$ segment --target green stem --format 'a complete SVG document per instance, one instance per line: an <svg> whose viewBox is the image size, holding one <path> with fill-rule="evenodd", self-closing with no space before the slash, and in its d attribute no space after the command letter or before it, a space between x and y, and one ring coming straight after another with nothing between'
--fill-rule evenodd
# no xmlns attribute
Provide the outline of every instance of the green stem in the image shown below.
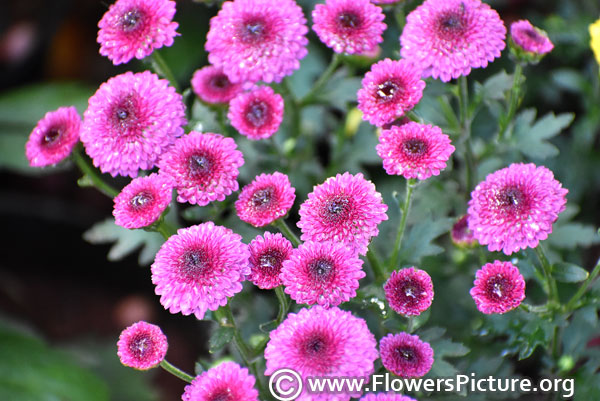
<svg viewBox="0 0 600 401"><path fill-rule="evenodd" d="M405 25L406 23L405 2L403 1L399 1L394 8L394 18L398 28L399 32L402 33Z"/></svg>
<svg viewBox="0 0 600 401"><path fill-rule="evenodd" d="M113 198L118 195L120 191L114 188L110 185L103 181L99 172L82 153L81 145L78 145L76 149L74 149L72 153L72 157L84 176L88 178L97 189L103 193L111 198Z"/></svg>
<svg viewBox="0 0 600 401"><path fill-rule="evenodd" d="M312 104L316 99L319 92L331 77L339 65L341 61L341 56L335 52L328 67L317 81L310 91L298 102L299 106L302 107Z"/></svg>
<svg viewBox="0 0 600 401"><path fill-rule="evenodd" d="M287 224L283 218L282 218L275 220L273 223L286 238L291 241L294 246L296 247L300 245L301 243L300 239L296 236Z"/></svg>
<svg viewBox="0 0 600 401"><path fill-rule="evenodd" d="M400 211L401 213L401 220L399 225L397 234L396 239L394 245L393 252L389 262L388 271L393 270L396 266L401 245L405 229L412 196L413 190L416 183L416 179L412 178L407 180L406 187L406 192L404 204L402 206Z"/></svg>
<svg viewBox="0 0 600 401"><path fill-rule="evenodd" d="M217 111L217 115L220 131L221 129L221 134L224 136L228 136L226 119L225 108L221 107L219 107Z"/></svg>
<svg viewBox="0 0 600 401"><path fill-rule="evenodd" d="M534 249L542 266L546 283L549 299L557 305L560 303L558 293L556 282L551 274L551 266L540 243Z"/></svg>
<svg viewBox="0 0 600 401"><path fill-rule="evenodd" d="M376 283L380 284L384 282L386 277L383 267L377 255L374 251L370 245L368 249L366 255L369 262L373 271Z"/></svg>
<svg viewBox="0 0 600 401"><path fill-rule="evenodd" d="M158 222L155 227L155 231L161 234L165 240L169 239L170 237L176 233L177 229L163 219Z"/></svg>
<svg viewBox="0 0 600 401"><path fill-rule="evenodd" d="M179 86L170 68L164 59L157 50L154 50L151 55L152 65L155 71L164 78L166 78L175 89L178 93L180 90Z"/></svg>
<svg viewBox="0 0 600 401"><path fill-rule="evenodd" d="M462 140L464 141L465 153L464 155L466 167L466 194L467 198L470 198L470 192L473 187L473 183L475 167L475 160L471 144L471 119L469 115L469 105L468 84L466 76L461 76L459 79L459 103L460 121L462 133Z"/></svg>
<svg viewBox="0 0 600 401"><path fill-rule="evenodd" d="M407 332L410 334L412 334L414 330L415 322L415 316L406 316L407 322Z"/></svg>
<svg viewBox="0 0 600 401"><path fill-rule="evenodd" d="M520 98L521 80L523 69L522 63L516 63L515 70L513 76L513 83L510 94L509 101L509 108L507 114L501 118L498 136L498 141L501 141L503 139L508 127L514 116L516 112L519 102Z"/></svg>
<svg viewBox="0 0 600 401"><path fill-rule="evenodd" d="M587 291L592 283L600 273L600 259L586 280L582 284L577 291L567 303L565 308L567 312L569 312L575 309L576 305L579 300Z"/></svg>
<svg viewBox="0 0 600 401"><path fill-rule="evenodd" d="M175 376L186 382L190 383L195 379L192 376L176 367L170 363L165 359L164 359L160 362L160 366L165 370Z"/></svg>
<svg viewBox="0 0 600 401"><path fill-rule="evenodd" d="M283 288L281 285L275 288L275 292L279 303L279 310L278 315L276 321L278 325L284 320L287 314L289 307L288 300Z"/></svg>

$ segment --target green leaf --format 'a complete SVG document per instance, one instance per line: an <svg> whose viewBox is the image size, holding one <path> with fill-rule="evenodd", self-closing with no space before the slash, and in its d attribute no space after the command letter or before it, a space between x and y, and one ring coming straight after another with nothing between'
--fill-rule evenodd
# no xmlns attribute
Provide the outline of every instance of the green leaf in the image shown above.
<svg viewBox="0 0 600 401"><path fill-rule="evenodd" d="M361 86L361 77L348 77L348 71L343 68L335 72L319 94L318 99L339 110L345 112L347 108L346 106L348 102L356 101L356 95Z"/></svg>
<svg viewBox="0 0 600 401"><path fill-rule="evenodd" d="M548 242L557 248L568 249L574 249L580 247L585 248L595 244L600 243L600 236L594 226L578 223L567 223L560 225L554 225L553 232L548 238Z"/></svg>
<svg viewBox="0 0 600 401"><path fill-rule="evenodd" d="M431 370L427 375L431 377L447 377L455 374L459 371L451 363L445 360L446 357L460 357L469 353L470 349L461 343L456 343L447 338L443 338L430 342L430 344L434 351L435 359Z"/></svg>
<svg viewBox="0 0 600 401"><path fill-rule="evenodd" d="M509 91L512 87L514 76L506 73L507 72L503 70L498 73L490 77L482 84L476 82L474 87L476 99L476 103L483 101L484 102L491 100L501 100L505 99L506 95L505 93Z"/></svg>
<svg viewBox="0 0 600 401"><path fill-rule="evenodd" d="M561 282L570 283L575 283L583 281L589 276L589 273L584 269L576 265L569 263L564 262L560 262L552 266L552 276L557 280Z"/></svg>
<svg viewBox="0 0 600 401"><path fill-rule="evenodd" d="M204 104L196 97L192 105L190 122L187 124L191 129L200 132L220 132L221 130L218 121L218 116L216 112ZM226 135L226 132L221 134Z"/></svg>
<svg viewBox="0 0 600 401"><path fill-rule="evenodd" d="M277 320L272 320L270 321L259 325L259 329L263 332L268 334L269 333L273 330L277 328L278 324Z"/></svg>
<svg viewBox="0 0 600 401"><path fill-rule="evenodd" d="M545 141L559 134L562 130L570 125L574 118L574 113L564 113L557 116L553 113L549 113L534 123L536 112L534 109L526 109L517 116L513 135L516 147L520 152L529 157L536 159L544 159L558 155L559 151L554 145Z"/></svg>
<svg viewBox="0 0 600 401"><path fill-rule="evenodd" d="M234 336L235 330L233 327L227 326L221 326L215 330L209 340L209 353L215 353L220 350L232 340Z"/></svg>
<svg viewBox="0 0 600 401"><path fill-rule="evenodd" d="M142 230L130 230L116 225L113 218L106 218L108 219L94 225L87 231L83 234L83 238L90 243L95 244L114 243L108 254L108 260L113 261L121 260L130 254L141 248L138 260L140 265L148 265L153 261L156 253L164 241L161 235L155 232L150 232Z"/></svg>
<svg viewBox="0 0 600 401"><path fill-rule="evenodd" d="M410 227L408 234L403 243L401 248L399 260L417 263L425 256L435 255L443 252L443 248L433 243L436 238L449 231L453 223L453 219L449 218L444 218L433 221L428 220Z"/></svg>

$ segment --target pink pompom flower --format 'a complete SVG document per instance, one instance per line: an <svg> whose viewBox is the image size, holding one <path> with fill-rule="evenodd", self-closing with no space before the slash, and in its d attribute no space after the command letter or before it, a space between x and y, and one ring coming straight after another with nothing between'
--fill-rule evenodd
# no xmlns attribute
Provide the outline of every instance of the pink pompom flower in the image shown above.
<svg viewBox="0 0 600 401"><path fill-rule="evenodd" d="M511 37L513 42L522 49L527 52L533 53L538 55L542 55L550 52L554 47L553 43L550 40L545 32L540 29L535 27L527 20L520 20L511 24L510 31Z"/></svg>
<svg viewBox="0 0 600 401"><path fill-rule="evenodd" d="M496 260L492 263L485 264L481 269L477 271L474 287L469 291L474 300L479 311L485 314L503 314L519 306L525 297L525 282L517 267L511 263Z"/></svg>
<svg viewBox="0 0 600 401"><path fill-rule="evenodd" d="M427 272L412 267L393 272L384 286L385 296L392 309L398 313L407 316L415 316L420 314L430 307L434 296L433 284L431 278Z"/></svg>
<svg viewBox="0 0 600 401"><path fill-rule="evenodd" d="M242 91L242 85L232 83L222 69L211 65L209 65L195 71L191 81L191 85L194 92L199 98L205 102L214 104L221 103L227 103Z"/></svg>
<svg viewBox="0 0 600 401"><path fill-rule="evenodd" d="M257 286L262 289L272 289L282 284L280 275L283 264L290 257L293 247L291 243L279 233L273 234L267 231L263 236L257 236L249 245L250 257L249 262L251 271L248 279Z"/></svg>
<svg viewBox="0 0 600 401"><path fill-rule="evenodd" d="M145 370L153 368L159 365L165 357L168 347L168 343L166 337L158 326L142 321L138 321L121 332L117 345L118 350L117 353L122 364L140 370Z"/></svg>
<svg viewBox="0 0 600 401"><path fill-rule="evenodd" d="M284 107L284 101L282 97L267 86L262 86L248 92L240 94L230 101L228 116L232 126L238 130L243 135L252 140L258 140L271 137L278 129L283 119Z"/></svg>
<svg viewBox="0 0 600 401"><path fill-rule="evenodd" d="M277 171L272 174L262 174L255 178L256 179L243 188L235 205L238 217L242 220L256 227L261 227L271 223L287 214L294 202L295 198L295 190L291 185L288 176Z"/></svg>
<svg viewBox="0 0 600 401"><path fill-rule="evenodd" d="M227 361L221 363L217 366L210 369L195 377L191 384L187 385L182 396L182 401L259 401L258 392L254 386L256 381L255 377L248 373L248 368L243 368L234 362Z"/></svg>
<svg viewBox="0 0 600 401"><path fill-rule="evenodd" d="M460 247L470 247L477 243L473 233L468 227L467 220L467 214L458 220L453 226L451 232L451 236L452 242L456 245Z"/></svg>
<svg viewBox="0 0 600 401"><path fill-rule="evenodd" d="M417 335L412 335L403 332L398 334L389 334L380 340L380 350L382 363L385 368L397 376L405 378L416 378L424 376L432 367L434 360L434 353L432 348L427 342L423 342Z"/></svg>

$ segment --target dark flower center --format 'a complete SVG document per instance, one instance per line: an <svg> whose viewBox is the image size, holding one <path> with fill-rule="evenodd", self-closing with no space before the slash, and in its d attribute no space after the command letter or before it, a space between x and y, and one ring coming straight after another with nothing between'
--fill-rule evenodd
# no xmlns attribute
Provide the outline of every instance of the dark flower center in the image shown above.
<svg viewBox="0 0 600 401"><path fill-rule="evenodd" d="M329 221L338 221L343 219L347 216L350 202L347 197L340 196L336 196L325 203L324 208L324 212L325 218Z"/></svg>
<svg viewBox="0 0 600 401"><path fill-rule="evenodd" d="M181 272L183 276L189 279L195 279L202 275L206 270L210 268L210 264L208 259L203 251L198 249L192 249L183 254L181 258Z"/></svg>
<svg viewBox="0 0 600 401"><path fill-rule="evenodd" d="M505 296L509 289L511 283L501 274L499 274L490 278L489 278L486 284L486 294L488 298L495 300L501 300Z"/></svg>
<svg viewBox="0 0 600 401"><path fill-rule="evenodd" d="M205 176L209 174L213 165L212 158L205 154L197 153L191 155L188 160L188 166L190 174L193 178Z"/></svg>
<svg viewBox="0 0 600 401"><path fill-rule="evenodd" d="M220 74L213 77L212 78L210 82L213 87L221 90L227 88L230 84L230 82L227 76L223 74Z"/></svg>
<svg viewBox="0 0 600 401"><path fill-rule="evenodd" d="M530 39L537 43L543 43L544 41L544 37L538 33L535 29L529 29L529 28L524 30L524 34Z"/></svg>
<svg viewBox="0 0 600 401"><path fill-rule="evenodd" d="M269 111L269 106L264 102L260 100L256 100L250 104L246 111L245 115L248 122L257 128L262 126L266 123Z"/></svg>
<svg viewBox="0 0 600 401"><path fill-rule="evenodd" d="M398 357L405 361L410 363L414 362L417 358L417 356L414 350L415 349L404 347L399 347L395 349L395 351Z"/></svg>
<svg viewBox="0 0 600 401"><path fill-rule="evenodd" d="M349 30L357 28L361 26L361 20L358 15L352 12L348 11L344 11L337 16L337 22L339 26L343 29L347 29Z"/></svg>
<svg viewBox="0 0 600 401"><path fill-rule="evenodd" d="M395 82L391 80L388 80L378 85L376 94L379 102L384 103L392 100L400 90L400 86Z"/></svg>
<svg viewBox="0 0 600 401"><path fill-rule="evenodd" d="M308 267L310 273L313 279L321 282L326 281L330 278L334 271L334 264L329 260L324 258L320 258L311 262Z"/></svg>
<svg viewBox="0 0 600 401"><path fill-rule="evenodd" d="M402 150L406 155L415 157L422 156L427 152L427 145L424 141L420 139L415 138L407 140L402 143Z"/></svg>
<svg viewBox="0 0 600 401"><path fill-rule="evenodd" d="M422 286L418 283L413 280L408 280L401 286L401 293L403 296L405 303L417 303L422 296L423 292L424 292Z"/></svg>
<svg viewBox="0 0 600 401"><path fill-rule="evenodd" d="M497 194L496 199L498 206L508 212L517 212L523 210L525 207L526 202L526 198L523 192L517 187L511 187L507 187L502 190Z"/></svg>
<svg viewBox="0 0 600 401"><path fill-rule="evenodd" d="M41 139L41 144L44 146L48 146L52 145L58 140L61 135L61 129L56 127L54 127L45 132Z"/></svg>
<svg viewBox="0 0 600 401"><path fill-rule="evenodd" d="M131 198L130 203L131 206L133 210L138 211L142 209L148 204L152 202L154 198L151 192L143 191Z"/></svg>
<svg viewBox="0 0 600 401"><path fill-rule="evenodd" d="M130 32L136 30L139 26L142 19L142 15L139 10L134 9L130 10L122 15L120 21L121 28L126 32Z"/></svg>
<svg viewBox="0 0 600 401"><path fill-rule="evenodd" d="M234 398L229 389L230 388L224 388L226 389L221 389L214 392L208 399L210 401L232 401L235 399Z"/></svg>
<svg viewBox="0 0 600 401"><path fill-rule="evenodd" d="M326 343L322 337L318 335L314 335L307 340L304 344L304 350L306 354L311 356L315 356L321 353L326 347Z"/></svg>
<svg viewBox="0 0 600 401"><path fill-rule="evenodd" d="M253 19L248 21L242 26L241 33L241 38L243 42L255 42L261 39L266 33L266 27L264 21L257 19Z"/></svg>
<svg viewBox="0 0 600 401"><path fill-rule="evenodd" d="M257 191L253 194L251 199L253 207L260 209L267 207L271 204L273 195L273 188L269 187L267 188L261 189Z"/></svg>
<svg viewBox="0 0 600 401"><path fill-rule="evenodd" d="M440 31L445 34L458 34L462 33L465 28L464 8L464 4L462 2L460 11L450 12L440 17L438 21Z"/></svg>
<svg viewBox="0 0 600 401"><path fill-rule="evenodd" d="M129 345L129 349L135 358L140 359L144 359L147 355L151 353L153 349L153 343L149 337L144 333L140 333L132 339Z"/></svg>
<svg viewBox="0 0 600 401"><path fill-rule="evenodd" d="M137 120L135 111L136 109L135 100L132 95L128 95L123 98L119 103L117 103L113 110L113 124L116 129L124 133L128 130L135 127Z"/></svg>
<svg viewBox="0 0 600 401"><path fill-rule="evenodd" d="M259 260L259 267L264 271L277 272L281 269L283 254L277 250L272 249L267 251L260 255Z"/></svg>

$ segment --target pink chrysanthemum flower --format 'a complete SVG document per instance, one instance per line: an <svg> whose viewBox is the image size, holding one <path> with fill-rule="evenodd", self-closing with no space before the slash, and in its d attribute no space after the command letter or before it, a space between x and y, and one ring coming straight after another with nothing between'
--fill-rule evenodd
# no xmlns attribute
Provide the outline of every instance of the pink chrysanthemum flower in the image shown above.
<svg viewBox="0 0 600 401"><path fill-rule="evenodd" d="M453 243L460 247L469 247L477 243L473 233L468 227L467 220L467 214L458 220L453 226L451 232L451 238Z"/></svg>
<svg viewBox="0 0 600 401"><path fill-rule="evenodd" d="M294 0L237 0L225 2L217 15L211 19L205 47L209 54L208 58L211 64L222 68L231 81L238 83L263 81L267 83L281 81L283 77L291 74L300 67L300 61L307 53L306 45L309 43L306 37L308 30L302 10Z"/></svg>
<svg viewBox="0 0 600 401"><path fill-rule="evenodd" d="M355 317L348 311L343 311L336 307L326 309L318 306L307 309L301 309L297 314L291 313L287 316L286 320L270 333L270 340L265 350L266 368L265 375L271 375L281 368L287 368L296 371L303 379L316 376L367 378L374 370L374 362L378 356L375 339L363 319ZM302 401L317 400L348 401L352 394L310 394L305 391L296 399Z"/></svg>
<svg viewBox="0 0 600 401"><path fill-rule="evenodd" d="M365 255L371 238L379 233L378 224L387 219L387 205L384 204L380 193L376 192L375 186L372 182L365 179L361 173L353 175L347 172L327 179L324 183L314 187L313 192L308 195L308 199L302 204L299 211L300 219L297 224L302 232L301 240L306 241L328 241L341 242L352 248L361 255Z"/></svg>
<svg viewBox="0 0 600 401"><path fill-rule="evenodd" d="M477 271L474 286L470 291L479 311L485 314L502 314L511 310L519 306L525 297L525 282L517 267L511 263L496 260L492 263L488 263Z"/></svg>
<svg viewBox="0 0 600 401"><path fill-rule="evenodd" d="M249 244L250 258L249 260L251 272L248 279L257 286L262 289L272 289L282 284L280 273L284 262L290 257L293 247L291 243L279 233L273 234L268 231L264 233L264 237L259 235Z"/></svg>
<svg viewBox="0 0 600 401"><path fill-rule="evenodd" d="M317 4L312 14L313 20L313 28L320 40L337 53L360 54L373 51L383 40L382 35L387 26L383 21L385 17L380 7L375 6L368 0L326 0L325 4Z"/></svg>
<svg viewBox="0 0 600 401"><path fill-rule="evenodd" d="M409 122L400 126L393 126L388 130L383 130L379 138L379 143L376 147L377 153L383 160L383 167L389 175L401 175L408 179L415 178L423 180L435 175L439 175L441 170L445 168L447 162L455 149L447 135L443 134L440 127L413 122Z"/></svg>
<svg viewBox="0 0 600 401"><path fill-rule="evenodd" d="M222 69L209 65L195 71L191 81L191 85L194 92L202 101L209 103L227 103L242 91L242 84L233 84L225 74Z"/></svg>
<svg viewBox="0 0 600 401"><path fill-rule="evenodd" d="M479 0L427 0L407 16L406 25L400 38L402 57L412 62L421 69L423 78L432 77L447 82L454 78L470 74L472 68L485 68L488 63L499 57L505 46L506 29L497 12Z"/></svg>
<svg viewBox="0 0 600 401"><path fill-rule="evenodd" d="M289 259L284 261L280 276L286 293L299 304L318 304L324 307L336 306L356 296L356 291L359 287L359 280L366 275L362 268L363 261L352 250L347 248L343 243L326 241L327 242L316 242L308 241L293 250Z"/></svg>
<svg viewBox="0 0 600 401"><path fill-rule="evenodd" d="M179 35L176 31L178 24L172 20L176 10L174 1L162 0L117 0L104 15L98 24L99 29L97 41L101 46L100 54L107 57L116 65L130 61L134 57L141 59L151 54L156 49L173 44L175 36Z"/></svg>
<svg viewBox="0 0 600 401"><path fill-rule="evenodd" d="M410 267L393 272L384 286L385 296L392 309L398 313L407 316L417 316L430 307L434 296L433 285L431 278L425 271Z"/></svg>
<svg viewBox="0 0 600 401"><path fill-rule="evenodd" d="M117 353L122 364L140 370L146 370L156 367L165 357L168 347L167 339L159 327L155 325L140 321L123 330L117 343L118 352Z"/></svg>
<svg viewBox="0 0 600 401"><path fill-rule="evenodd" d="M358 401L418 401L413 398L392 392L388 393L375 393L367 394Z"/></svg>
<svg viewBox="0 0 600 401"><path fill-rule="evenodd" d="M384 59L373 65L362 81L362 87L357 93L358 107L363 113L363 119L379 127L392 122L398 118L402 117L420 101L426 83L420 78L421 71L405 60L396 60Z"/></svg>
<svg viewBox="0 0 600 401"><path fill-rule="evenodd" d="M130 229L145 227L156 221L171 202L173 185L171 178L163 175L153 173L148 176L135 178L126 186L121 191L114 199L114 205L113 214L117 225Z"/></svg>
<svg viewBox="0 0 600 401"><path fill-rule="evenodd" d="M235 141L231 138L226 138L219 134L192 131L187 135L181 138L164 154L159 163L160 172L172 177L178 193L178 201L204 206L215 200L222 201L234 191L238 191L239 185L237 181L239 169L244 163L243 155L237 148Z"/></svg>
<svg viewBox="0 0 600 401"><path fill-rule="evenodd" d="M510 31L511 36L514 43L525 51L537 54L545 54L551 51L554 47L552 43L545 32L535 27L527 20L520 20L511 24Z"/></svg>
<svg viewBox="0 0 600 401"><path fill-rule="evenodd" d="M533 164L517 163L490 174L472 191L468 211L467 225L481 245L487 245L490 251L502 251L508 255L529 247L534 248L552 232L552 225L565 208L567 191L554 177L553 173L543 166L537 167Z"/></svg>
<svg viewBox="0 0 600 401"><path fill-rule="evenodd" d="M390 4L398 2L403 0L370 0L373 2L371 3L380 4Z"/></svg>
<svg viewBox="0 0 600 401"><path fill-rule="evenodd" d="M380 351L382 363L384 367L395 375L406 378L416 378L424 376L432 367L434 360L434 352L430 345L426 342L421 341L417 335L412 335L403 332L398 334L389 334L380 340Z"/></svg>
<svg viewBox="0 0 600 401"><path fill-rule="evenodd" d="M139 169L147 170L154 167L162 153L173 144L175 138L183 135L184 131L182 126L186 124L185 111L181 96L170 86L167 80L159 79L157 75L146 71L134 74L129 72L114 77L103 83L97 91L89 100L88 108L85 112L81 138L87 153L92 159L95 166L100 168L103 173L109 173L113 176L120 175L136 177Z"/></svg>
<svg viewBox="0 0 600 401"><path fill-rule="evenodd" d="M151 267L152 281L156 286L155 293L159 295L161 304L172 313L180 312L185 315L193 314L199 319L203 319L207 308L213 311L227 304L227 298L231 297L242 290L242 282L250 272L248 261L249 257L248 247L241 242L242 237L229 229L216 225L211 221L202 224L178 230L177 234L170 237L160 248Z"/></svg>
<svg viewBox="0 0 600 401"><path fill-rule="evenodd" d="M187 385L182 396L182 401L259 401L258 392L254 387L256 381L255 377L248 373L248 369L240 367L236 362L226 361L194 378L191 384Z"/></svg>
<svg viewBox="0 0 600 401"><path fill-rule="evenodd" d="M57 164L69 155L79 139L81 124L81 119L75 107L70 107L61 107L55 111L47 112L43 118L39 121L31 133L28 141L25 146L25 153L31 167L40 167Z"/></svg>
<svg viewBox="0 0 600 401"><path fill-rule="evenodd" d="M232 126L238 130L243 135L253 140L258 140L268 138L274 134L278 129L283 119L284 107L284 101L282 97L267 86L262 86L245 93L241 93L232 100L229 105L228 117Z"/></svg>
<svg viewBox="0 0 600 401"><path fill-rule="evenodd" d="M271 223L287 214L294 202L295 198L295 189L291 185L288 176L277 171L272 174L262 174L258 176L249 184L243 188L235 205L237 214L240 219L256 227L261 227Z"/></svg>

